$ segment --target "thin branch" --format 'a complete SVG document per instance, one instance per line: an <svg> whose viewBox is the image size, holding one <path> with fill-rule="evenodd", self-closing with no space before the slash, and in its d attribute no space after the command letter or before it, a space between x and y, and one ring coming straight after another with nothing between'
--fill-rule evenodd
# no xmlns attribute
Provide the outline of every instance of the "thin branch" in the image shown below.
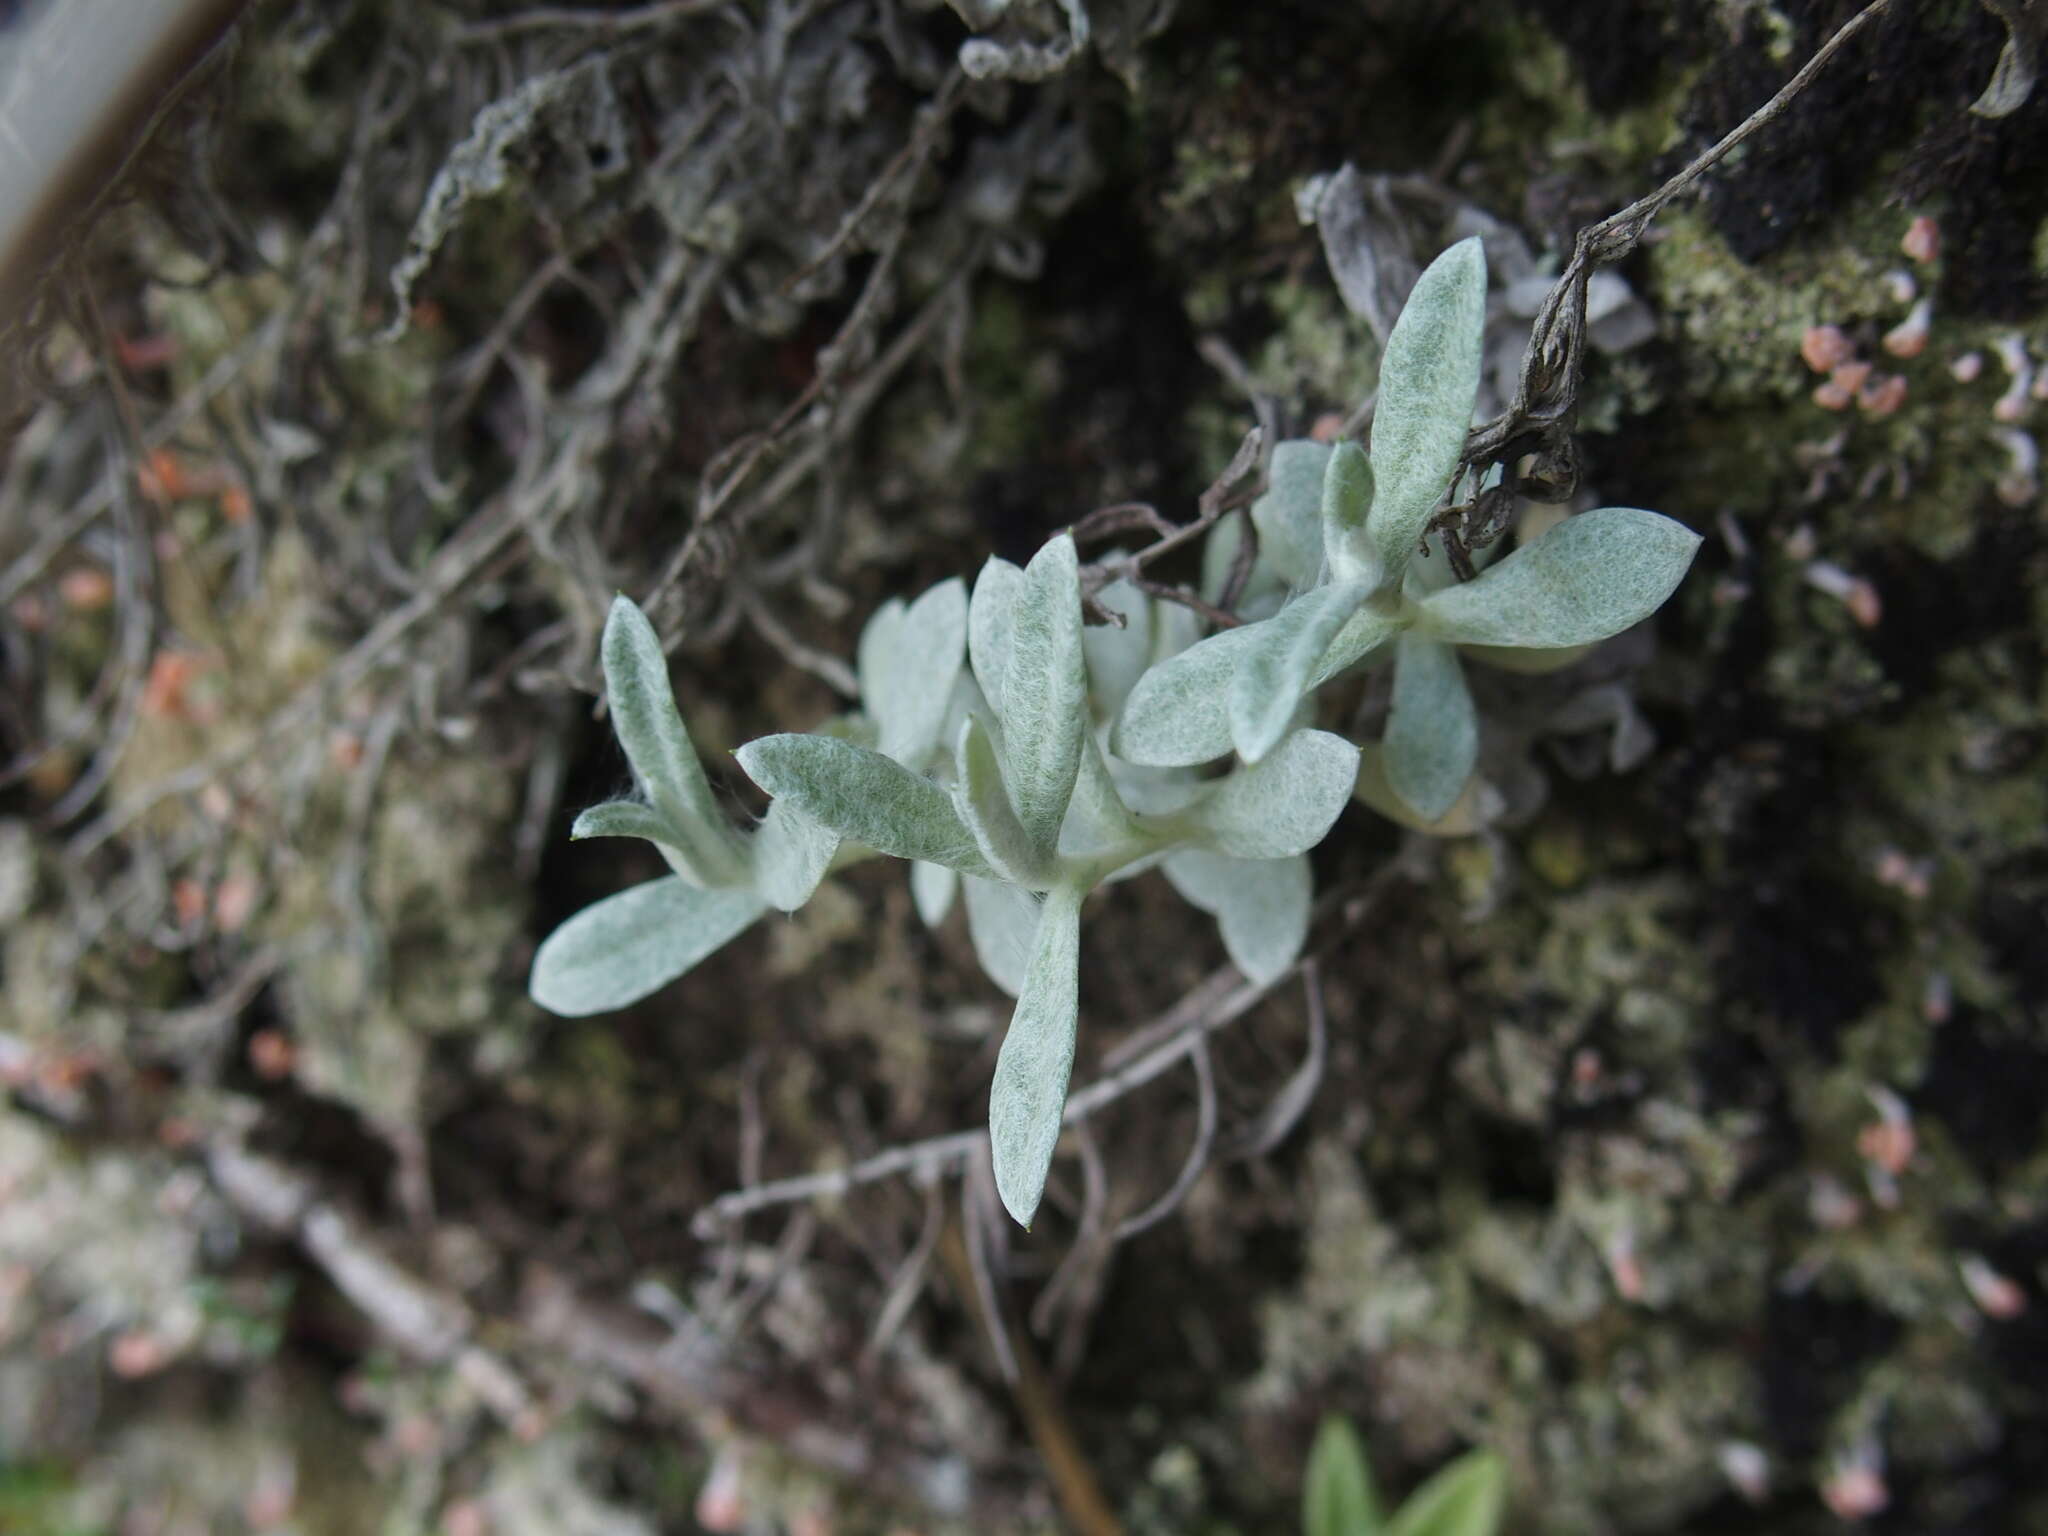
<svg viewBox="0 0 2048 1536"><path fill-rule="evenodd" d="M1471 432L1464 452L1464 467L1475 469L1536 452L1541 460L1529 494L1562 500L1575 490L1578 476L1572 436L1577 414L1577 393L1583 370L1587 289L1592 273L1632 253L1657 211L1694 185L1711 168L1751 136L1777 121L1847 43L1891 6L1892 0L1874 0L1842 27L1767 102L1656 190L1578 234L1570 261L1539 310L1523 360L1515 401L1502 415Z"/></svg>
<svg viewBox="0 0 2048 1536"><path fill-rule="evenodd" d="M1007 1316L1001 1306L995 1283L992 1249L1001 1237L991 1162L986 1154L977 1157L960 1189L964 1244L976 1305L1004 1382L1015 1388L1021 1374Z"/></svg>
<svg viewBox="0 0 2048 1536"><path fill-rule="evenodd" d="M1232 1161L1266 1156L1286 1138L1313 1100L1327 1065L1328 1023L1318 961L1310 959L1301 966L1309 1025L1308 1051L1303 1061L1260 1115L1232 1136L1225 1154Z"/></svg>
<svg viewBox="0 0 2048 1536"><path fill-rule="evenodd" d="M1194 1143L1173 1185L1148 1207L1119 1223L1113 1234L1113 1241L1120 1243L1134 1237L1166 1219L1180 1206L1209 1164L1215 1138L1218 1117L1215 1078L1205 1038L1197 1034L1189 1053L1195 1068L1199 1088L1197 1129Z"/></svg>
<svg viewBox="0 0 2048 1536"><path fill-rule="evenodd" d="M845 1168L779 1180L723 1194L701 1210L693 1220L693 1230L701 1239L715 1236L732 1221L757 1211L790 1203L834 1197L906 1172L936 1174L964 1161L987 1146L987 1131L975 1128L892 1148ZM1209 1009L1190 1009L1185 999L1154 1024L1172 1023L1174 1029L1149 1050L1069 1097L1062 1123L1073 1126L1168 1071L1196 1048L1203 1036L1239 1019L1295 971L1291 970L1267 984L1243 982L1234 968L1222 967L1189 997L1209 997L1220 981L1224 995Z"/></svg>
<svg viewBox="0 0 2048 1536"><path fill-rule="evenodd" d="M775 615L772 608L757 590L747 586L741 591L740 604L748 622L788 663L817 677L848 701L857 701L860 696L859 682L852 668L839 658L800 642Z"/></svg>
<svg viewBox="0 0 2048 1536"><path fill-rule="evenodd" d="M459 43L484 42L542 30L577 30L612 35L659 26L721 9L727 0L654 0L647 4L620 10L588 9L556 6L536 7L501 18L467 23L454 29L453 40Z"/></svg>
<svg viewBox="0 0 2048 1536"><path fill-rule="evenodd" d="M924 1288L925 1278L945 1225L944 1186L938 1178L927 1180L923 1225L916 1243L892 1277L862 1353L862 1364L872 1369L891 1342Z"/></svg>

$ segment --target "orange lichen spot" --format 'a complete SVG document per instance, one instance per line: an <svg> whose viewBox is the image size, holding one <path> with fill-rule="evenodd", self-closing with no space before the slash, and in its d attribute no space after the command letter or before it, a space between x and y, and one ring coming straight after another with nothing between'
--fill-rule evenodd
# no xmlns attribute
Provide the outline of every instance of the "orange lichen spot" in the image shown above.
<svg viewBox="0 0 2048 1536"><path fill-rule="evenodd" d="M213 901L213 916L216 927L224 933L234 933L244 928L254 911L258 893L258 885L254 877L243 871L224 877L216 888Z"/></svg>
<svg viewBox="0 0 2048 1536"><path fill-rule="evenodd" d="M1837 1518L1847 1521L1859 1521L1873 1517L1886 1509L1889 1503L1889 1492L1881 1473L1875 1468L1860 1463L1837 1468L1822 1485L1821 1493L1824 1501Z"/></svg>
<svg viewBox="0 0 2048 1536"><path fill-rule="evenodd" d="M253 515L253 503L249 492L241 485L230 485L221 492L218 504L223 518L230 523L238 525L247 523Z"/></svg>
<svg viewBox="0 0 2048 1536"><path fill-rule="evenodd" d="M1931 217L1921 214L1911 221L1901 241L1901 250L1915 262L1924 264L1938 260L1940 249L1939 228Z"/></svg>
<svg viewBox="0 0 2048 1536"><path fill-rule="evenodd" d="M1800 349L1801 357L1812 371L1819 374L1830 374L1853 355L1854 347L1843 331L1835 325L1817 325L1807 328L1802 337Z"/></svg>
<svg viewBox="0 0 2048 1536"><path fill-rule="evenodd" d="M1864 414L1875 417L1883 417L1895 413L1905 402L1908 392L1908 382L1903 375L1874 375L1857 393L1857 401Z"/></svg>
<svg viewBox="0 0 2048 1536"><path fill-rule="evenodd" d="M181 927L189 928L196 927L204 918L208 905L206 887L199 881L189 876L180 878L173 883L171 893L172 905Z"/></svg>
<svg viewBox="0 0 2048 1536"><path fill-rule="evenodd" d="M296 1064L296 1049L289 1037L277 1029L265 1028L255 1032L248 1041L247 1056L252 1070L267 1081L282 1081L290 1077Z"/></svg>
<svg viewBox="0 0 2048 1536"><path fill-rule="evenodd" d="M1313 440L1320 443L1335 443L1340 435L1344 418L1338 414L1333 412L1320 415L1311 426L1310 435Z"/></svg>
<svg viewBox="0 0 2048 1536"><path fill-rule="evenodd" d="M79 566L65 573L58 583L59 596L67 607L75 611L87 612L104 610L112 603L114 592L112 579L105 570L96 566Z"/></svg>
<svg viewBox="0 0 2048 1536"><path fill-rule="evenodd" d="M1917 1138L1910 1119L1886 1117L1864 1127L1858 1134L1857 1150L1863 1158L1893 1177L1900 1176L1910 1164L1917 1150Z"/></svg>
<svg viewBox="0 0 2048 1536"><path fill-rule="evenodd" d="M1930 333L1932 308L1930 300L1922 299L1915 303L1904 320L1887 332L1882 339L1881 345L1891 355L1902 358L1916 357L1924 350Z"/></svg>
<svg viewBox="0 0 2048 1536"><path fill-rule="evenodd" d="M108 1347L108 1364L115 1374L125 1379L137 1379L154 1374L170 1363L171 1353L162 1340L143 1329L129 1329L115 1336Z"/></svg>
<svg viewBox="0 0 2048 1536"><path fill-rule="evenodd" d="M141 708L146 717L159 719L181 719L190 717L190 686L203 669L202 659L192 651L168 648L158 651L152 659L141 699Z"/></svg>
<svg viewBox="0 0 2048 1536"><path fill-rule="evenodd" d="M2023 1314L2027 1308L2027 1295L2018 1283L1996 1270L1979 1255L1971 1254L1962 1258L1959 1267L1963 1281L1974 1302L1985 1315L1996 1321L2009 1321Z"/></svg>
<svg viewBox="0 0 2048 1536"><path fill-rule="evenodd" d="M137 488L146 497L159 503L180 500L195 494L195 482L178 456L167 448L155 450L136 471Z"/></svg>

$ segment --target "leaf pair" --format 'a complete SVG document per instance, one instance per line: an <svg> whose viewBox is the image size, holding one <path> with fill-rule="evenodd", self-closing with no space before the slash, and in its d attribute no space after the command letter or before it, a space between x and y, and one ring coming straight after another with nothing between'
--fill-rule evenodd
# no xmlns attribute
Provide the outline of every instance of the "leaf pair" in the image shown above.
<svg viewBox="0 0 2048 1536"><path fill-rule="evenodd" d="M1324 1420L1313 1447L1304 1483L1303 1536L1496 1536L1505 1511L1505 1467L1499 1456L1489 1451L1472 1451L1435 1474L1411 1495L1390 1518L1384 1514L1361 1443L1349 1420L1335 1414Z"/></svg>
<svg viewBox="0 0 2048 1536"><path fill-rule="evenodd" d="M674 874L607 898L580 912L556 929L536 952L529 990L539 1004L565 1016L581 1016L623 1007L675 980L771 909L793 910L809 899L837 852L839 838L795 806L776 805L750 837L735 830L717 803L674 699L660 642L641 611L621 595L608 615L601 652L613 725L644 800L611 801L582 812L572 828L572 838L634 836L655 843Z"/></svg>
<svg viewBox="0 0 2048 1536"><path fill-rule="evenodd" d="M956 738L951 791L891 754L816 734L785 734L762 738L739 749L740 765L762 788L847 840L889 855L943 866L967 875L1045 888L1056 870L1059 832L1080 766L1087 715L1076 554L1070 537L1049 542L1024 572L991 561L964 616L976 676L1000 723L999 740L985 722L969 717ZM891 732L890 720L903 718L899 695L884 685L882 742L912 748L944 718L944 708L926 708L917 717L918 733ZM912 667L897 650L913 631L918 608L911 608L869 647L878 684L887 666ZM949 626L950 663L922 669L927 688L948 697L958 665L958 626Z"/></svg>
<svg viewBox="0 0 2048 1536"><path fill-rule="evenodd" d="M1305 593L1269 619L1216 634L1147 673L1133 690L1113 739L1118 752L1136 763L1177 767L1208 761L1234 748L1248 761L1258 761L1281 738L1302 699L1323 681L1392 639L1398 639L1393 709L1386 743L1389 781L1423 819L1433 820L1454 801L1476 761L1477 721L1454 646L1486 647L1485 660L1512 663L1511 651L1533 658L1606 639L1653 613L1680 581L1701 541L1681 524L1647 511L1613 506L1572 517L1468 582L1419 596L1403 593L1396 608L1364 595L1364 582L1340 582Z"/></svg>

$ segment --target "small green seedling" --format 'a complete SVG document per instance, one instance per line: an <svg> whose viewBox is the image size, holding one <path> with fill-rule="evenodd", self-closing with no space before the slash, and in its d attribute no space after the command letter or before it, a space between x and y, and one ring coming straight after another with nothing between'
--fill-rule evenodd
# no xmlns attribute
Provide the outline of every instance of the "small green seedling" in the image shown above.
<svg viewBox="0 0 2048 1536"><path fill-rule="evenodd" d="M1215 917L1229 957L1253 981L1273 981L1295 962L1307 932L1313 885L1308 860L1361 781L1361 747L1313 725L1315 689L1354 666L1392 660L1392 712L1367 768L1421 822L1442 818L1475 772L1479 726L1463 665L1553 666L1648 616L1679 583L1700 541L1657 513L1614 507L1579 514L1459 584L1441 554L1425 560L1427 527L1457 471L1478 388L1486 282L1477 239L1451 248L1423 274L1386 347L1371 448L1288 441L1275 449L1269 490L1251 510L1261 549L1241 612L1263 616L1201 639L1192 613L1115 582L1098 596L1123 627L1084 628L1075 542L1057 536L1024 568L991 558L969 591L956 579L878 610L861 635L855 664L863 710L810 733L771 735L740 748L739 764L774 800L759 827L741 831L717 804L671 694L666 662L646 617L620 597L605 628L603 663L613 720L639 793L584 812L571 836L638 836L655 844L674 873L577 913L539 948L530 989L542 1006L573 1016L620 1008L678 977L768 912L801 907L829 871L878 853L908 860L917 910L936 924L962 895L977 956L991 979L1017 1001L994 1072L989 1115L995 1182L1007 1210L1027 1227L1038 1207L1063 1120L1078 1028L1080 914L1092 889L1156 866L1190 903ZM1209 552L1212 572L1228 566L1227 522Z"/></svg>
<svg viewBox="0 0 2048 1536"><path fill-rule="evenodd" d="M1442 1469L1416 1490L1390 1517L1383 1514L1363 1447L1351 1422L1339 1414L1325 1418L1314 1443L1304 1481L1303 1536L1496 1536L1504 1513L1505 1468L1497 1454L1483 1450L1470 1452Z"/></svg>

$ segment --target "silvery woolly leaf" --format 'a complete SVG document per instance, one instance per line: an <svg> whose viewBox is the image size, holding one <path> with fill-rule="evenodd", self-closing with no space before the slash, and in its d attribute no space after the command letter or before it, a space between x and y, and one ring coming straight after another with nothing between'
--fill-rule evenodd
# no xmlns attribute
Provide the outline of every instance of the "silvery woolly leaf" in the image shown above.
<svg viewBox="0 0 2048 1536"><path fill-rule="evenodd" d="M961 876L970 937L983 971L1007 995L1015 999L1022 990L1042 907L1037 897L1017 886L970 876Z"/></svg>
<svg viewBox="0 0 2048 1536"><path fill-rule="evenodd" d="M1667 517L1639 509L1612 507L1572 516L1468 582L1430 595L1419 604L1418 627L1436 638L1455 643L1550 649L1593 643L1618 633L1653 613L1680 583L1702 541L1688 529Z"/></svg>
<svg viewBox="0 0 2048 1536"><path fill-rule="evenodd" d="M881 754L827 737L786 733L762 738L743 746L737 754L744 770L771 795L789 799L801 812L846 839L895 857L926 860L970 873L990 873L970 833L959 820L944 789Z"/></svg>
<svg viewBox="0 0 2048 1536"><path fill-rule="evenodd" d="M680 849L703 885L729 885L740 880L743 855L738 838L714 798L673 697L666 660L654 630L640 609L622 595L612 605L602 640L601 655L614 731L641 787L654 808L681 840Z"/></svg>
<svg viewBox="0 0 2048 1536"><path fill-rule="evenodd" d="M1193 847L1172 852L1160 867L1184 900L1217 918L1219 930L1232 963L1252 982L1264 985L1277 979L1293 964L1307 935L1312 897L1312 875L1306 855L1274 860L1240 860Z"/></svg>
<svg viewBox="0 0 2048 1536"><path fill-rule="evenodd" d="M1183 767L1207 762L1232 750L1228 707L1229 681L1238 659L1256 639L1255 626L1247 625L1218 632L1148 670L1130 694L1112 737L1112 751L1130 762L1152 767Z"/></svg>
<svg viewBox="0 0 2048 1536"><path fill-rule="evenodd" d="M791 913L808 901L829 868L840 842L839 834L802 812L793 802L779 798L770 805L763 821L749 840L749 855L755 891L775 909Z"/></svg>
<svg viewBox="0 0 2048 1536"><path fill-rule="evenodd" d="M1471 776L1477 759L1478 732L1476 711L1455 652L1446 645L1411 632L1401 637L1394 676L1391 710L1383 744L1383 765L1391 790L1425 822L1439 821L1455 804Z"/></svg>
<svg viewBox="0 0 2048 1536"><path fill-rule="evenodd" d="M1010 639L1016 605L1024 587L1024 571L1012 563L990 556L977 578L971 597L969 613L969 649L974 676L991 707L1001 714L1004 671L1010 654Z"/></svg>
<svg viewBox="0 0 2048 1536"><path fill-rule="evenodd" d="M674 875L624 890L581 911L558 927L536 951L528 989L538 1005L571 1018L617 1009L645 997L680 976L754 922L768 909L750 890L698 890Z"/></svg>
<svg viewBox="0 0 2048 1536"><path fill-rule="evenodd" d="M921 919L928 928L937 928L944 920L952 906L961 878L957 872L944 866L922 861L912 861L910 873L910 882L914 905Z"/></svg>
<svg viewBox="0 0 2048 1536"><path fill-rule="evenodd" d="M1396 601L1381 593L1354 610L1332 638L1322 657L1310 674L1307 687L1311 691L1384 647L1407 627L1411 621Z"/></svg>
<svg viewBox="0 0 2048 1536"><path fill-rule="evenodd" d="M1187 814L1200 831L1202 845L1238 859L1280 859L1304 853L1323 839L1350 796L1357 773L1358 749L1338 736L1317 730L1298 730L1258 764L1240 768L1218 783L1214 791Z"/></svg>
<svg viewBox="0 0 2048 1536"><path fill-rule="evenodd" d="M1124 618L1122 628L1112 624L1086 625L1081 633L1091 700L1097 709L1113 715L1151 662L1153 649L1152 602L1127 582L1120 579L1104 587L1096 596L1097 605Z"/></svg>
<svg viewBox="0 0 2048 1536"><path fill-rule="evenodd" d="M1132 839L1133 821L1104 758L1093 730L1084 739L1082 760L1066 819L1062 825L1059 853L1070 858L1103 853Z"/></svg>
<svg viewBox="0 0 2048 1536"><path fill-rule="evenodd" d="M1320 522L1326 560L1336 578L1376 584L1380 567L1379 554L1365 530L1374 494L1374 477L1367 454L1355 442L1337 444L1329 459L1322 487Z"/></svg>
<svg viewBox="0 0 2048 1536"><path fill-rule="evenodd" d="M1077 555L1072 537L1063 534L1047 543L1028 565L1012 615L999 712L1002 728L1003 775L1019 823L1044 860L1052 859L1079 767L1087 716Z"/></svg>
<svg viewBox="0 0 2048 1536"><path fill-rule="evenodd" d="M1229 682L1228 709L1232 738L1238 754L1248 763L1257 763L1280 740L1327 649L1370 591L1364 581L1346 581L1315 589L1295 599L1273 617L1246 628L1257 637L1243 645Z"/></svg>
<svg viewBox="0 0 2048 1536"><path fill-rule="evenodd" d="M1429 1479L1409 1497L1383 1529L1383 1536L1495 1536L1502 1522L1505 1500L1505 1467L1499 1455L1488 1451L1471 1451Z"/></svg>
<svg viewBox="0 0 2048 1536"><path fill-rule="evenodd" d="M974 838L990 869L1007 882L1032 888L1048 885L1052 861L1023 828L1011 803L994 744L979 720L969 718L961 727L956 743L952 796L956 814Z"/></svg>
<svg viewBox="0 0 2048 1536"><path fill-rule="evenodd" d="M877 608L863 627L856 649L856 674L864 713L878 725L887 713L891 679L906 605L901 598L890 598Z"/></svg>
<svg viewBox="0 0 2048 1536"><path fill-rule="evenodd" d="M635 837L659 844L676 844L679 840L678 832L669 821L651 806L637 801L620 800L601 803L580 812L569 833L572 840L608 837Z"/></svg>
<svg viewBox="0 0 2048 1536"><path fill-rule="evenodd" d="M1348 1419L1334 1413L1323 1420L1313 1446L1304 1480L1304 1536L1381 1536L1383 1516L1363 1447Z"/></svg>
<svg viewBox="0 0 2048 1536"><path fill-rule="evenodd" d="M922 770L943 743L942 733L967 644L968 593L957 577L934 585L904 612L895 626L879 702L869 702L880 727L880 751L912 768Z"/></svg>
<svg viewBox="0 0 2048 1536"><path fill-rule="evenodd" d="M1424 819L1395 794L1387 778L1384 749L1375 742L1362 747L1358 781L1353 797L1377 813L1401 825L1438 837L1470 836L1499 819L1507 807L1503 795L1481 775L1475 772L1449 810L1434 820Z"/></svg>
<svg viewBox="0 0 2048 1536"><path fill-rule="evenodd" d="M1252 505L1250 514L1259 536L1259 558L1295 589L1316 585L1322 575L1324 557L1324 538L1321 524L1323 483L1332 448L1309 439L1286 440L1275 446L1268 468L1268 488Z"/></svg>
<svg viewBox="0 0 2048 1536"><path fill-rule="evenodd" d="M604 837L637 837L652 843L672 870L692 886L704 887L707 882L695 866L684 846L684 835L650 806L639 802L622 800L602 803L579 814L571 829L571 840Z"/></svg>
<svg viewBox="0 0 2048 1536"><path fill-rule="evenodd" d="M1485 257L1477 235L1446 250L1423 272L1395 324L1382 359L1369 454L1376 484L1366 527L1381 557L1383 582L1396 587L1459 462L1471 422L1481 373L1486 285Z"/></svg>
<svg viewBox="0 0 2048 1536"><path fill-rule="evenodd" d="M1012 1217L1028 1229L1035 1216L1060 1133L1075 1049L1078 1008L1078 930L1083 891L1064 884L1052 890L1041 910L1030 959L992 1079L989 1122L994 1176L1000 1198Z"/></svg>

